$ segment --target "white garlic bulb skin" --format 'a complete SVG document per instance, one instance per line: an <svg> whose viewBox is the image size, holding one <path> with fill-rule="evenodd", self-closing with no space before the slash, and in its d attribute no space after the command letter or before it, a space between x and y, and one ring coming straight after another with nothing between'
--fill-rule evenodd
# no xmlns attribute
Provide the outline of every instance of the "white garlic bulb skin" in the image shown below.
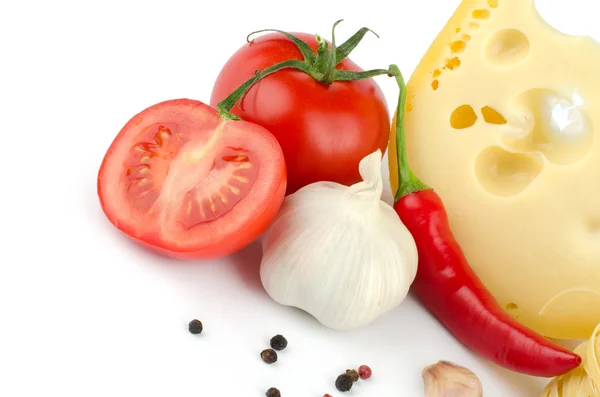
<svg viewBox="0 0 600 397"><path fill-rule="evenodd" d="M263 239L263 257L260 270L262 284L271 298L280 304L299 308L309 313L324 325L335 330L351 330L368 325L383 314L397 307L405 298L416 274L418 257L414 239L391 206L382 201L381 152L377 151L361 160L359 170L364 181L349 187L330 182L318 182L305 187L286 198L278 215Z"/></svg>

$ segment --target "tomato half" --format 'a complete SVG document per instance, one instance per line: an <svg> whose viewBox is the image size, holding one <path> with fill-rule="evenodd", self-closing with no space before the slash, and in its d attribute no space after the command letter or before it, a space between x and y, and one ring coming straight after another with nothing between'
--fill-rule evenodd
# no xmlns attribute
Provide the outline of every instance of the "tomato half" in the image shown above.
<svg viewBox="0 0 600 397"><path fill-rule="evenodd" d="M231 254L252 242L269 226L282 204L286 187L286 169L282 151L275 138L264 128L250 122L223 120L214 109L198 101L184 99L163 102L150 107L133 117L118 134L105 156L98 175L98 193L103 210L110 221L120 230L135 240L164 254L184 258L215 258Z"/></svg>
<svg viewBox="0 0 600 397"><path fill-rule="evenodd" d="M329 85L322 84L301 71L284 69L264 78L254 85L242 100L240 106L234 106L231 112L248 121L256 123L268 129L278 140L283 150L288 170L288 195L308 184L324 180L348 185L361 181L358 169L359 161L379 148L384 154L389 140L390 124L389 112L385 98L380 88L373 79L354 81L336 81ZM229 59L220 72L213 89L210 104L214 107L245 81L253 77L255 72L289 59L302 59L301 53L291 40L279 33L265 35L242 47ZM317 42L315 34L291 33L305 42L316 52ZM363 71L354 63L347 58L338 64L337 70Z"/></svg>

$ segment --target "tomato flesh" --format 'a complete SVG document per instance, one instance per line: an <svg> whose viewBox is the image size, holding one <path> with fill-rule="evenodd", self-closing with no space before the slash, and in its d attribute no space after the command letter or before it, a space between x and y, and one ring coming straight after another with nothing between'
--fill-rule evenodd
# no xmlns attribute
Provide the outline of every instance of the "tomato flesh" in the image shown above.
<svg viewBox="0 0 600 397"><path fill-rule="evenodd" d="M189 229L200 223L213 221L229 211L245 197L246 197L257 178L256 168L257 164L250 162L248 156L244 154L235 154L234 148L226 148L234 154L222 154L216 158L205 179L200 182L186 193L183 205L186 215L182 221L184 227Z"/></svg>
<svg viewBox="0 0 600 397"><path fill-rule="evenodd" d="M212 258L228 255L244 247L258 237L272 221L282 203L286 185L286 170L281 149L274 137L264 128L248 122L223 120L214 109L200 102L191 100L173 100L154 105L132 118L121 131L106 154L98 175L98 192L103 209L109 220L126 234L145 245L172 256L188 258Z"/></svg>

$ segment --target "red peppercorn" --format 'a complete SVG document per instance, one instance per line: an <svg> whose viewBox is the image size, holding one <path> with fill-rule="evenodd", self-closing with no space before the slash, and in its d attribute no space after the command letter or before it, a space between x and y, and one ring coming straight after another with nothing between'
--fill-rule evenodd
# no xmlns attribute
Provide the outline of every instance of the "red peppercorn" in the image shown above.
<svg viewBox="0 0 600 397"><path fill-rule="evenodd" d="M333 397L329 394L324 394L323 397Z"/></svg>
<svg viewBox="0 0 600 397"><path fill-rule="evenodd" d="M370 378L372 374L372 372L371 368L366 365L361 365L358 370L359 375L361 379L365 380Z"/></svg>

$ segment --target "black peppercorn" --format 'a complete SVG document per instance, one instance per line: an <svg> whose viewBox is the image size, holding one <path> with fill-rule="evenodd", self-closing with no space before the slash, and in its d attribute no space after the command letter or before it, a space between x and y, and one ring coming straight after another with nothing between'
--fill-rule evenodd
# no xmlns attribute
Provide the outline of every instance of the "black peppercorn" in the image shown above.
<svg viewBox="0 0 600 397"><path fill-rule="evenodd" d="M200 334L203 330L203 326L200 320L195 319L191 321L190 322L188 328L190 333L195 334Z"/></svg>
<svg viewBox="0 0 600 397"><path fill-rule="evenodd" d="M272 349L266 349L261 352L261 357L264 362L268 364L271 364L276 362L278 358L277 353Z"/></svg>
<svg viewBox="0 0 600 397"><path fill-rule="evenodd" d="M287 346L288 343L286 338L281 335L277 335L270 339L270 346L274 349L278 351L284 350Z"/></svg>
<svg viewBox="0 0 600 397"><path fill-rule="evenodd" d="M272 387L268 389L266 393L266 397L281 397L281 393L280 392L277 388L273 387Z"/></svg>
<svg viewBox="0 0 600 397"><path fill-rule="evenodd" d="M351 390L353 383L351 376L350 376L346 374L342 374L337 377L337 378L335 382L336 389L342 392L346 392Z"/></svg>
<svg viewBox="0 0 600 397"><path fill-rule="evenodd" d="M353 382L357 382L359 379L359 375L358 371L357 371L353 369L348 369L347 371L346 369L346 374L351 377L351 378Z"/></svg>

